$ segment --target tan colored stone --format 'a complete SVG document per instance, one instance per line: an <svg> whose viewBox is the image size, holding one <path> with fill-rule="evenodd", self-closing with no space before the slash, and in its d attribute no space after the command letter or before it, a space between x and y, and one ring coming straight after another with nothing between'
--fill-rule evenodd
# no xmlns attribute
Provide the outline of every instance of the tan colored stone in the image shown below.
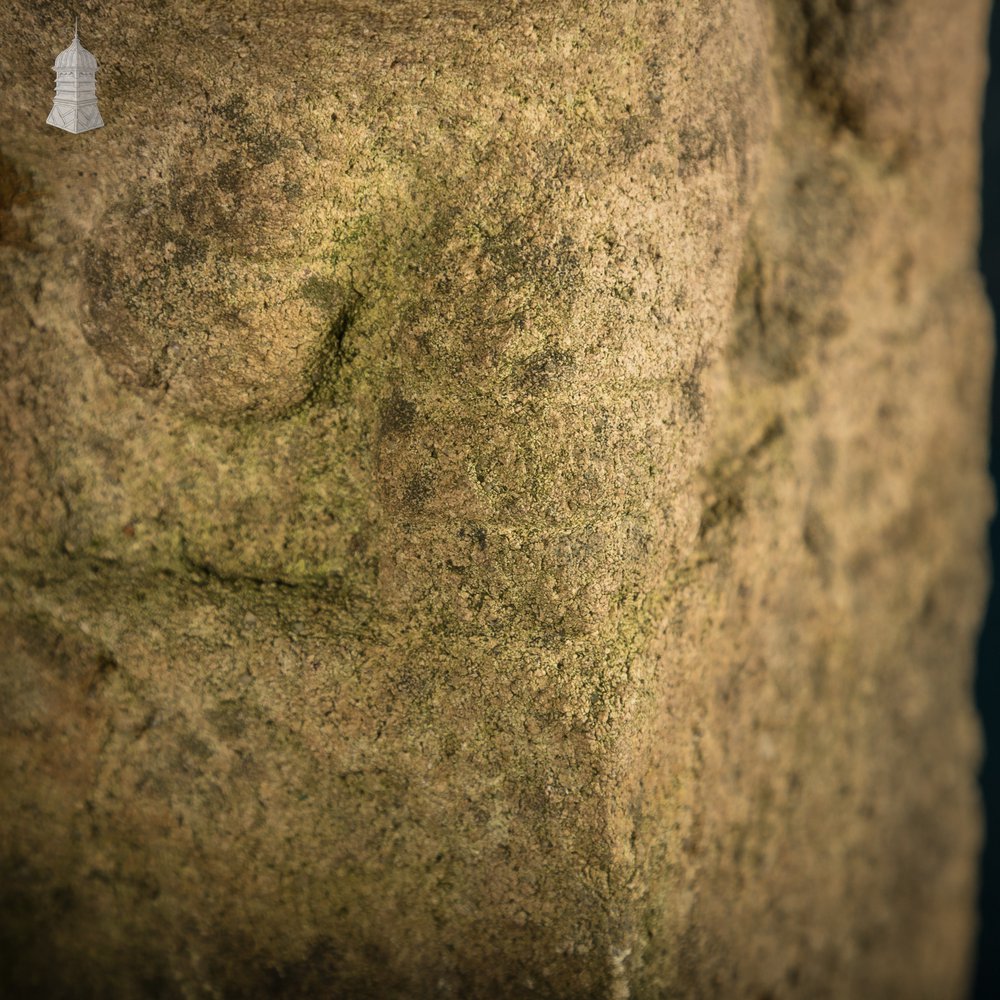
<svg viewBox="0 0 1000 1000"><path fill-rule="evenodd" d="M985 3L752 0L446 3L103 3L80 34L98 59L103 129L75 137L46 127L49 56L65 33L63 4L14 0L0 8L0 439L2 443L0 757L1 986L35 995L373 997L958 997L967 978L979 829L970 665L984 591L985 417L991 327L974 265Z"/></svg>

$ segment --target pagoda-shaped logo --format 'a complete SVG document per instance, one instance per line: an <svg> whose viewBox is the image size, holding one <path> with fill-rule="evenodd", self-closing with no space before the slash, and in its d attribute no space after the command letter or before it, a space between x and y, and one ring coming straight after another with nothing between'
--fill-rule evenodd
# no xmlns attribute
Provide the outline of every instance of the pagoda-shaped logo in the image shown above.
<svg viewBox="0 0 1000 1000"><path fill-rule="evenodd" d="M96 58L80 44L77 26L72 44L57 56L53 67L56 73L56 93L53 106L47 120L48 124L73 133L79 133L102 127L104 123L97 106L96 87L96 73L98 66Z"/></svg>

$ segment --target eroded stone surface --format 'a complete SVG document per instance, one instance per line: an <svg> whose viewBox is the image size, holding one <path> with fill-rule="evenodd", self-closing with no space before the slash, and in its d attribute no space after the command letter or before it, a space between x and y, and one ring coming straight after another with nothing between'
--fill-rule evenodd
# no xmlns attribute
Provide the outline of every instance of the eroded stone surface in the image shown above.
<svg viewBox="0 0 1000 1000"><path fill-rule="evenodd" d="M988 321L975 269L978 97L983 75L984 4L709 2L338 4L103 4L84 40L100 59L105 130L71 137L41 125L49 80L35 69L40 38L57 45L63 5L16 2L0 11L4 130L0 176L4 588L2 878L8 987L129 996L957 996L965 977L978 835L969 664L982 597Z"/></svg>

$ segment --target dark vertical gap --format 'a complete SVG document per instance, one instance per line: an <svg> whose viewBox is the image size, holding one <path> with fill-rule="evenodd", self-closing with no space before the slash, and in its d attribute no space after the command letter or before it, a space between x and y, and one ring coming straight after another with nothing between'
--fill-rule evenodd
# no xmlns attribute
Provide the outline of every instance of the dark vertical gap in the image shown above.
<svg viewBox="0 0 1000 1000"><path fill-rule="evenodd" d="M982 861L979 902L980 924L973 996L977 1000L1000 997L1000 604L994 571L994 581L979 645L976 696L986 740L986 754L980 777L985 806L986 840ZM989 45L991 70L987 86L983 130L983 225L980 249L980 264L994 312L1000 312L1000 20L995 6L991 18ZM998 417L998 381L995 366L992 401L992 433L990 467L994 482L998 481L1000 437ZM1000 521L995 517L990 528L990 547L993 567L1000 566Z"/></svg>

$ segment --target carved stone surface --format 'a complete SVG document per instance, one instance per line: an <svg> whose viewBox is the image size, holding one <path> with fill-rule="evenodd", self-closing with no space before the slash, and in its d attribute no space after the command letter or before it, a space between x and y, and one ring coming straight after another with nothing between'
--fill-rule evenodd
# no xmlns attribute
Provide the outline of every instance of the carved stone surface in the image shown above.
<svg viewBox="0 0 1000 1000"><path fill-rule="evenodd" d="M0 6L0 791L0 988L17 995L240 997L957 997L967 978L979 829L970 664L983 598L989 319L975 266L979 115L986 3L693 0L369 2L104 3L87 41L102 55L102 106L115 125L81 141L40 124L48 83L36 55L57 48L63 4L11 0Z"/></svg>

